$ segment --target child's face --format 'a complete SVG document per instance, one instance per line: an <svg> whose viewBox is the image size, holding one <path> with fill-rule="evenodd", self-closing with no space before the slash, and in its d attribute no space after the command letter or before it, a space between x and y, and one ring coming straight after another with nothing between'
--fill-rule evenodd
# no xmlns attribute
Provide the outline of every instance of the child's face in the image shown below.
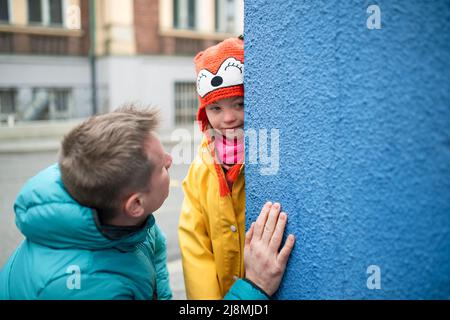
<svg viewBox="0 0 450 320"><path fill-rule="evenodd" d="M244 97L233 97L219 100L213 104L206 106L206 114L210 124L214 129L218 131L224 135L232 130L237 129L243 129L244 123Z"/></svg>

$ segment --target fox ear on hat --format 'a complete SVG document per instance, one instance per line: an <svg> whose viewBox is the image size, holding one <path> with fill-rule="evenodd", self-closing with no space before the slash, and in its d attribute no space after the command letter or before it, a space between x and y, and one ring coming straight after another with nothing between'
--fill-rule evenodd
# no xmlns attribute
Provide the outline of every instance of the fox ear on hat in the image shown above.
<svg viewBox="0 0 450 320"><path fill-rule="evenodd" d="M195 56L194 61L197 65L197 61L203 56L204 52L205 51L202 51L200 52Z"/></svg>

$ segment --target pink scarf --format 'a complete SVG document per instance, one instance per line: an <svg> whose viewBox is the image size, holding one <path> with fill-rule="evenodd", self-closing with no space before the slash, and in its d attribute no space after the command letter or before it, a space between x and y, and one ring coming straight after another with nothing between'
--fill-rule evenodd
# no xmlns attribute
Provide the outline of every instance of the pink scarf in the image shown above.
<svg viewBox="0 0 450 320"><path fill-rule="evenodd" d="M235 164L240 164L244 163L245 152L244 151L244 137L234 137L228 138L222 135L216 133L214 141L215 146L216 154L221 165L222 165L227 169Z"/></svg>

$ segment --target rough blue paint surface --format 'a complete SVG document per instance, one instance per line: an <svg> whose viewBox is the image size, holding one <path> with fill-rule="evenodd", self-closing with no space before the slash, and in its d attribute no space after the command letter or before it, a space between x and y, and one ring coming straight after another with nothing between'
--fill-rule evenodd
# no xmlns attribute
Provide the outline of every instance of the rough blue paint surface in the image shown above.
<svg viewBox="0 0 450 320"><path fill-rule="evenodd" d="M246 164L247 224L255 218L265 200L280 201L289 218L287 232L297 235L297 243L278 294L279 299L450 299L450 0L373 1L287 0L280 1L245 0L246 73L245 78L246 129L280 128L280 168L275 176L262 176L260 170L264 165ZM372 4L380 5L382 30L370 30L366 28L367 7ZM381 270L381 290L368 290L366 269L370 265L378 265Z"/></svg>

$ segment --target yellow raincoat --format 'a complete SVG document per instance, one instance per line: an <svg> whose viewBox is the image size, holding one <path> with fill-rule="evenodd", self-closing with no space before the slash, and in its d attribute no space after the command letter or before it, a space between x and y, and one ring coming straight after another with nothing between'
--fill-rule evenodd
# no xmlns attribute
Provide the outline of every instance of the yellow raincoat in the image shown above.
<svg viewBox="0 0 450 320"><path fill-rule="evenodd" d="M219 178L214 166L213 158L208 147L208 139L204 138L194 161L191 165L186 178L183 182L184 200L182 207L178 230L186 289L188 299L222 299L238 277L244 277L244 266L243 255L245 236L245 188L243 164L237 179L234 183L230 194L221 197L219 190Z"/></svg>

